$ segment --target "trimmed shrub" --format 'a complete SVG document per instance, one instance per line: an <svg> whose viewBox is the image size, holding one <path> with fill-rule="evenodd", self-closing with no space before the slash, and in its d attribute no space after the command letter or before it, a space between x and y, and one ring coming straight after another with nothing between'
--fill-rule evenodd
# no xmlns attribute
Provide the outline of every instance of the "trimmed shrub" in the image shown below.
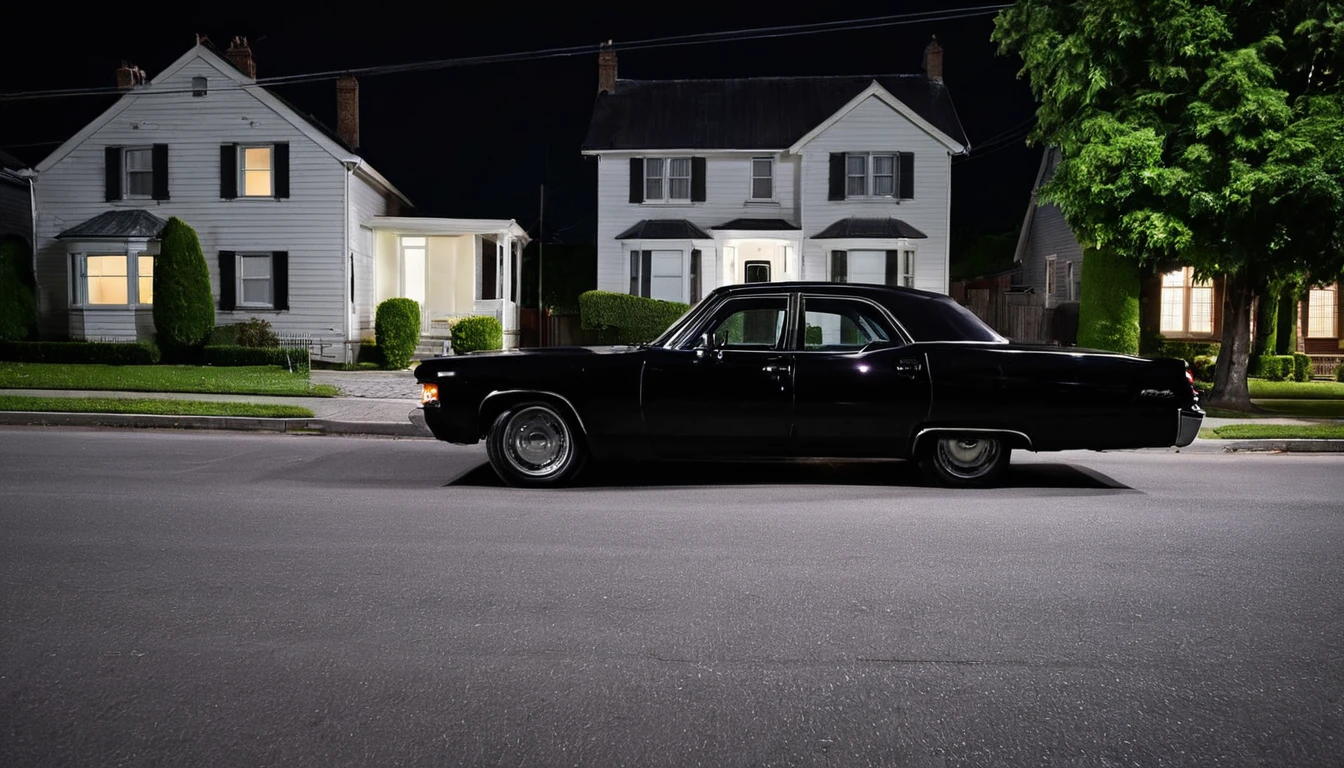
<svg viewBox="0 0 1344 768"><path fill-rule="evenodd" d="M31 264L31 252L23 238L11 235L0 240L0 341L24 341L36 338L37 324L36 293Z"/></svg>
<svg viewBox="0 0 1344 768"><path fill-rule="evenodd" d="M453 324L451 332L452 338L452 349L457 355L482 350L502 350L502 325L494 316L475 316L464 318Z"/></svg>
<svg viewBox="0 0 1344 768"><path fill-rule="evenodd" d="M291 369L298 367L302 369L305 355L296 355L292 350L276 347L265 348L234 345L222 346L207 346L203 348L203 364L222 367L235 366L279 366Z"/></svg>
<svg viewBox="0 0 1344 768"><path fill-rule="evenodd" d="M1296 285L1287 285L1280 294L1277 315L1277 328L1275 338L1275 348L1274 352L1281 355L1293 353L1296 347L1297 335L1298 305L1298 290Z"/></svg>
<svg viewBox="0 0 1344 768"><path fill-rule="evenodd" d="M1282 381L1294 379L1296 362L1294 356L1263 355L1257 358L1253 358L1254 375L1270 381Z"/></svg>
<svg viewBox="0 0 1344 768"><path fill-rule="evenodd" d="M1252 357L1264 354L1277 354L1277 341L1279 292L1274 285L1262 291L1257 298L1257 309L1253 340Z"/></svg>
<svg viewBox="0 0 1344 768"><path fill-rule="evenodd" d="M183 349L203 346L215 323L214 305L208 268L195 230L176 217L171 217L160 234L161 246L159 255L155 257L153 281L153 316L158 344L171 354Z"/></svg>
<svg viewBox="0 0 1344 768"><path fill-rule="evenodd" d="M1200 381L1213 381L1216 370L1217 358L1206 355L1200 355L1195 357L1191 367L1192 372L1195 378Z"/></svg>
<svg viewBox="0 0 1344 768"><path fill-rule="evenodd" d="M1209 395L1214 385L1210 382L1196 381L1193 388L1203 397Z"/></svg>
<svg viewBox="0 0 1344 768"><path fill-rule="evenodd" d="M1138 354L1140 345L1139 332L1139 303L1140 283L1137 266L1133 261L1106 250L1089 251L1083 262L1081 280L1082 284L1078 322L1077 341L1079 347L1117 352L1124 354Z"/></svg>
<svg viewBox="0 0 1344 768"><path fill-rule="evenodd" d="M28 363L86 364L127 365L151 365L160 362L161 357L159 349L151 342L125 343L93 342L0 342L0 360Z"/></svg>
<svg viewBox="0 0 1344 768"><path fill-rule="evenodd" d="M1338 365L1335 370L1335 380L1338 382L1344 382L1344 364Z"/></svg>
<svg viewBox="0 0 1344 768"><path fill-rule="evenodd" d="M279 346L279 338L274 332L269 321L261 318L252 318L236 324L236 344L243 347L262 348L275 348Z"/></svg>
<svg viewBox="0 0 1344 768"><path fill-rule="evenodd" d="M1300 353L1295 353L1292 355L1293 365L1293 379L1298 382L1310 381L1312 378L1312 365L1310 356Z"/></svg>
<svg viewBox="0 0 1344 768"><path fill-rule="evenodd" d="M579 298L582 329L596 333L601 344L637 344L650 341L659 335L690 309L689 304L650 299L626 294L594 290L583 293Z"/></svg>
<svg viewBox="0 0 1344 768"><path fill-rule="evenodd" d="M420 307L416 301L406 298L392 298L384 301L377 307L375 321L375 336L377 345L383 353L385 368L393 370L403 370L407 368L419 342L420 334Z"/></svg>
<svg viewBox="0 0 1344 768"><path fill-rule="evenodd" d="M805 330L805 345L810 346L821 346L823 342L823 331L822 327L808 324Z"/></svg>
<svg viewBox="0 0 1344 768"><path fill-rule="evenodd" d="M205 346L233 346L237 345L237 324L215 326L207 336L206 342Z"/></svg>

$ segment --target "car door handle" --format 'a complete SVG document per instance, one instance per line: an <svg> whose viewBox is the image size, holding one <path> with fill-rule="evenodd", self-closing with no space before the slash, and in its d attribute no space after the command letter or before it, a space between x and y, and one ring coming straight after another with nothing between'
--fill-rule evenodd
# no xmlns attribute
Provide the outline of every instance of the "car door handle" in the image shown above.
<svg viewBox="0 0 1344 768"><path fill-rule="evenodd" d="M763 367L764 372L773 374L778 373L788 373L792 368L788 365L784 365L770 364Z"/></svg>
<svg viewBox="0 0 1344 768"><path fill-rule="evenodd" d="M907 359L897 360L896 367L897 372L902 375L913 376L922 369L922 364L915 360Z"/></svg>

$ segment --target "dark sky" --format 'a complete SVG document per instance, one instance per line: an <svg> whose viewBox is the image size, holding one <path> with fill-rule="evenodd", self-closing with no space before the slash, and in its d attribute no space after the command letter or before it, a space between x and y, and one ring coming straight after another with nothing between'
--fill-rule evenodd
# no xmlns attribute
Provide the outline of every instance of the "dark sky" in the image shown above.
<svg viewBox="0 0 1344 768"><path fill-rule="evenodd" d="M1040 152L999 138L983 153L975 147L997 136L1020 137L1035 111L1027 85L1016 77L1019 60L995 53L992 15L791 37L619 52L622 40L849 19L978 5L977 0L956 3L914 2L905 3L717 4L647 7L632 3L559 10L554 3L535 11L507 3L437 4L389 3L381 13L365 2L356 16L287 9L283 3L250 4L235 18L143 3L107 3L91 15L58 3L60 17L41 18L42 10L24 11L21 35L9 34L0 50L0 91L109 86L123 58L152 77L192 46L198 31L223 48L234 34L248 36L261 78L338 69L523 51L616 41L621 76L636 79L794 75L894 74L919 72L923 47L935 33L944 49L946 81L972 145L971 158L954 161L952 219L956 231L992 233L1013 230L1020 224ZM596 161L579 154L596 90L596 53L568 57L361 78L361 154L414 201L419 215L516 218L536 237L540 183L546 183L546 242L591 243L595 230ZM0 148L34 164L100 112L111 99L86 97L0 102ZM278 92L334 127L335 82L278 87Z"/></svg>

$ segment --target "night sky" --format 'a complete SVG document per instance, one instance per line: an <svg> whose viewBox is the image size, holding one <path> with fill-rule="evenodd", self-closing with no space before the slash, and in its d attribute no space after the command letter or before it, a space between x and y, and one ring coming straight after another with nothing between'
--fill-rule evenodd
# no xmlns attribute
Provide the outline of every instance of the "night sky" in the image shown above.
<svg viewBox="0 0 1344 768"><path fill-rule="evenodd" d="M439 4L419 9L411 3L387 4L388 11L343 17L335 13L285 12L283 4L267 3L234 18L142 3L109 3L93 14L60 7L61 18L41 18L41 11L25 11L19 35L12 24L0 52L0 92L110 86L123 58L153 77L193 45L197 31L224 49L234 34L249 38L260 78L361 67L615 42L621 76L634 79L918 73L923 47L935 33L944 49L945 80L972 145L971 158L954 161L952 222L959 234L1014 232L1021 221L1041 152L1020 140L1034 115L1034 103L1014 57L997 55L990 41L993 15L800 36L620 52L622 40L849 19L978 5L977 0L959 2L752 4L740 9L724 4L661 6L654 11L633 3L577 9L533 11L505 3ZM597 58L596 54L361 78L361 154L412 199L420 216L515 218L537 236L540 184L546 183L545 242L573 244L592 243L595 231L596 160L579 154L596 92ZM35 164L112 102L112 96L0 102L0 149ZM275 87L279 93L334 128L335 83L325 82Z"/></svg>

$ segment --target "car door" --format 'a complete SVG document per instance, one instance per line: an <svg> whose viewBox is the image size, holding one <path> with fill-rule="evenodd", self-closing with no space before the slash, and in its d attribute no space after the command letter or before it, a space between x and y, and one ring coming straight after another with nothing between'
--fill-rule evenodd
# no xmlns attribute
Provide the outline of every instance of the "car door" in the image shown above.
<svg viewBox="0 0 1344 768"><path fill-rule="evenodd" d="M801 295L799 341L795 362L795 442L798 453L805 456L862 457L904 457L916 426L926 418L931 403L927 360L917 347L905 343L887 313L873 302L861 298L805 294Z"/></svg>
<svg viewBox="0 0 1344 768"><path fill-rule="evenodd" d="M679 348L652 348L647 351L641 387L641 408L653 447L660 455L681 457L710 456L774 457L788 454L793 411L792 356L786 346L792 335L788 293L729 298L716 309ZM701 334L710 334L713 343L707 348L700 344Z"/></svg>

